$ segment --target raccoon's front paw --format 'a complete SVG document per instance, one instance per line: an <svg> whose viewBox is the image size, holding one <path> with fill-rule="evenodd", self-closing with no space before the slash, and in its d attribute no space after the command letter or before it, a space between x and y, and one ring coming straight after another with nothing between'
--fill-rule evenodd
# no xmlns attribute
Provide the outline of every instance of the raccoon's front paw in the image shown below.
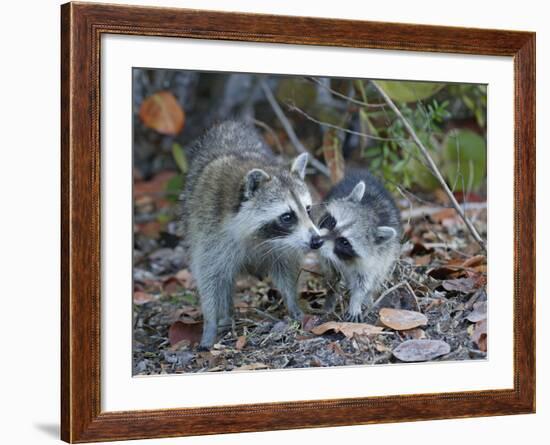
<svg viewBox="0 0 550 445"><path fill-rule="evenodd" d="M345 318L344 316L345 321L355 323L362 323L364 320L363 314L360 312L352 312L348 311L347 313L346 311Z"/></svg>

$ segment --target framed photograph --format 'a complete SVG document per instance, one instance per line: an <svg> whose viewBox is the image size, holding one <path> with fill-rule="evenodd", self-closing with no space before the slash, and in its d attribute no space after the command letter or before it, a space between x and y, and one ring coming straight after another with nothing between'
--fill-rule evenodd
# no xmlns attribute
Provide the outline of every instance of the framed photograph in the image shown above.
<svg viewBox="0 0 550 445"><path fill-rule="evenodd" d="M535 412L535 33L525 32L110 5L68 3L62 6L62 377L62 439L70 443L529 413Z"/></svg>

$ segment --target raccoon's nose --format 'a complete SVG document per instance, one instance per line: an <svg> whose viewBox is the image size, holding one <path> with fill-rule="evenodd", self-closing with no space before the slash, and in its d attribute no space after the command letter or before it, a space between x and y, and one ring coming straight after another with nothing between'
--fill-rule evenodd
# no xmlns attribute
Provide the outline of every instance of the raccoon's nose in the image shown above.
<svg viewBox="0 0 550 445"><path fill-rule="evenodd" d="M311 249L318 249L323 245L324 241L320 236L316 235L313 235L310 241L310 245Z"/></svg>

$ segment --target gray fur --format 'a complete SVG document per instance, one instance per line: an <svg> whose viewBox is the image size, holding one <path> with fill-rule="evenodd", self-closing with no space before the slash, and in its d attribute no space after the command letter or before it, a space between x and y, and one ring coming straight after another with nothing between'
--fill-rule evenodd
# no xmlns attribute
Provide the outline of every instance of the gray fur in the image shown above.
<svg viewBox="0 0 550 445"><path fill-rule="evenodd" d="M245 272L259 276L270 276L283 297L290 315L294 318L301 318L302 312L298 306L296 285L302 257L309 249L311 237L319 234L306 210L311 204L311 197L303 179L308 156L299 156L290 168L280 163L265 146L253 128L237 122L225 122L212 128L190 150L191 161L185 190L182 196L185 236L191 253L191 271L196 279L201 300L204 323L201 347L210 348L215 341L219 327L231 327L233 319L233 294L234 282L238 274ZM296 223L292 230L279 226L280 216L291 209L296 216Z"/></svg>
<svg viewBox="0 0 550 445"><path fill-rule="evenodd" d="M392 197L382 184L366 171L356 170L349 173L344 180L331 190L323 206L318 223L325 244L320 248L321 263L328 281L332 283L340 281L350 290L350 301L346 315L347 321L363 321L363 304L370 310L373 304L372 296L379 288L392 269L400 251L401 224L399 212ZM330 294L324 309L333 310L335 302L335 294ZM337 221L333 229L327 224L322 224L329 213ZM338 248L338 243L342 244L341 237L351 243L351 249Z"/></svg>

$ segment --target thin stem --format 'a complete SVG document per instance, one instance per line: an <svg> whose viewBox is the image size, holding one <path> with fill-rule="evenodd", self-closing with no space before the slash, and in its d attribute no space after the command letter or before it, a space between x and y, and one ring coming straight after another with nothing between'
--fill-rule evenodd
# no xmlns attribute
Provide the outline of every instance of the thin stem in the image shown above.
<svg viewBox="0 0 550 445"><path fill-rule="evenodd" d="M441 174L429 152L422 142L421 142L416 133L408 121L403 115L399 109L383 89L378 85L376 81L371 81L374 86L388 105L401 121L409 134L424 156L432 173L436 178L449 199L452 205L463 221L475 240L486 253L486 244L479 234L477 230L468 218L444 179Z"/></svg>
<svg viewBox="0 0 550 445"><path fill-rule="evenodd" d="M273 95L270 88L267 84L265 80L261 80L261 87L275 114L281 123L284 129L295 148L298 153L308 153L308 150L305 148L296 135L290 123ZM321 173L326 176L330 177L329 169L322 163L310 155L309 163Z"/></svg>

